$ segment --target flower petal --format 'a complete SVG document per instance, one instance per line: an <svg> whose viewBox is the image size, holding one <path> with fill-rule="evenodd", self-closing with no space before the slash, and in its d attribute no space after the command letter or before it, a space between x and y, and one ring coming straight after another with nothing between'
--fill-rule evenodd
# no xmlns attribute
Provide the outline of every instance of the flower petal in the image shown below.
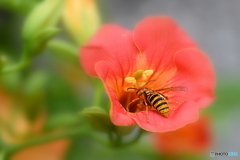
<svg viewBox="0 0 240 160"><path fill-rule="evenodd" d="M177 72L173 80L172 84L179 86L184 86L188 88L188 92L185 97L189 100L193 100L198 103L199 107L201 108L206 106L210 104L214 98L213 89L215 86L215 76L213 67L209 59L204 53L197 49L187 49L177 52L177 53L174 60L177 67Z"/></svg>
<svg viewBox="0 0 240 160"><path fill-rule="evenodd" d="M106 62L98 62L96 65L96 71L98 74L99 78L103 81L105 88L105 89L107 92L111 102L110 115L111 120L115 125L119 125L124 126L135 124L136 122L131 118L127 115L127 112L121 104L120 104L116 94L114 87L112 87L112 82L113 84L115 79L112 79L111 75L113 75L113 70L111 70Z"/></svg>
<svg viewBox="0 0 240 160"><path fill-rule="evenodd" d="M147 122L146 117L146 113L145 111L137 113L129 113L129 116L133 118L137 123L140 127L148 131L155 132L163 132L177 129L182 127L188 123L192 122L197 120L198 116L198 110L197 103L193 101L187 101L179 107L176 111L172 111L170 114L169 118L165 118L155 111L149 111L149 122Z"/></svg>
<svg viewBox="0 0 240 160"><path fill-rule="evenodd" d="M116 77L122 77L126 75L133 67L135 62L136 62L136 57L138 52L132 40L132 34L130 31L115 25L106 25L101 28L93 38L88 43L88 44L82 47L80 53L81 53L80 60L83 67L86 71L89 74L93 76L97 76L96 72L95 71L95 64L100 61L104 61L108 63L109 67L115 71L118 76Z"/></svg>
<svg viewBox="0 0 240 160"><path fill-rule="evenodd" d="M136 45L142 53L146 55L147 63L150 69L156 70L158 73L152 79L160 79L159 76L163 77L167 77L171 78L170 73L173 73L174 69L174 65L172 62L174 55L176 52L185 48L193 48L197 46L195 44L185 33L171 18L167 17L147 17L138 24L134 30L133 37L134 41ZM164 83L158 82L160 85Z"/></svg>

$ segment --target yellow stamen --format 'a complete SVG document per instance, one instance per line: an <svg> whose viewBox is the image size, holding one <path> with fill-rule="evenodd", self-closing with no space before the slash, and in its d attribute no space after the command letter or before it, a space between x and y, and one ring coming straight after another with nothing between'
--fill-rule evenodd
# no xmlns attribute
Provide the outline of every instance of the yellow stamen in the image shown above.
<svg viewBox="0 0 240 160"><path fill-rule="evenodd" d="M131 86L126 87L123 89L127 92L132 92L135 90L130 90L127 88L133 88L137 87L136 84L137 86L137 82L135 78L133 77L127 77L123 80L126 80L124 81L131 84Z"/></svg>
<svg viewBox="0 0 240 160"><path fill-rule="evenodd" d="M141 87L145 85L147 83L145 82L139 82L137 83L138 87Z"/></svg>
<svg viewBox="0 0 240 160"><path fill-rule="evenodd" d="M134 84L132 85L136 84L136 79L133 77L127 77L123 80L125 80L125 82L130 83Z"/></svg>
<svg viewBox="0 0 240 160"><path fill-rule="evenodd" d="M133 77L137 80L142 77L142 75L144 71L145 70L140 70L136 71L133 75Z"/></svg>
<svg viewBox="0 0 240 160"><path fill-rule="evenodd" d="M133 77L127 77L124 79L125 81L126 82L130 84L131 84L131 86L127 85L128 86L125 86L124 90L127 92L131 92L135 90L131 90L128 88L134 88L138 89L142 87L147 83L149 78L154 72L153 70L140 70L136 71L133 75Z"/></svg>
<svg viewBox="0 0 240 160"><path fill-rule="evenodd" d="M148 77L152 75L154 71L152 70L145 70L142 75L142 80L145 81L149 78Z"/></svg>

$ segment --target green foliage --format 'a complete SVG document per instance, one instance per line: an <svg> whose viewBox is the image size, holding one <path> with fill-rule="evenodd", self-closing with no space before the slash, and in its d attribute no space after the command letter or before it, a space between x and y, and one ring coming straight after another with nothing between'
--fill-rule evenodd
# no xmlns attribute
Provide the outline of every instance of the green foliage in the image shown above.
<svg viewBox="0 0 240 160"><path fill-rule="evenodd" d="M27 14L34 6L35 8L35 5L41 1L43 0L0 0L0 8L4 8L2 9L13 11L11 12L22 13Z"/></svg>
<svg viewBox="0 0 240 160"><path fill-rule="evenodd" d="M212 105L210 107L206 108L211 114L217 118L218 118L222 119L223 117L227 118L232 115L228 113L230 113L236 111L238 112L240 108L239 109L240 101L239 97L240 89L239 81L238 77L237 79L232 78L234 79L226 80L222 79L218 82L215 93L216 94L216 98Z"/></svg>
<svg viewBox="0 0 240 160"><path fill-rule="evenodd" d="M110 104L108 98L105 93L102 82L95 78L90 79L82 70L78 63L79 59L78 47L66 38L63 33L64 29L59 23L64 5L65 0L0 0L0 8L7 12L3 24L0 28L4 38L0 39L0 73L10 73L8 74L0 74L0 87L3 87L12 99L16 110L23 112L30 122L34 122L42 113L46 113L46 117L41 132L37 136L29 134L29 138L18 144L6 145L3 138L0 138L0 160L5 159L5 155L9 156L24 148L35 145L58 139L66 138L70 139L72 143L66 157L67 160L91 159L118 160L124 159L127 160L133 159L144 160L153 159L151 160L164 159L165 157L156 153L152 145L152 141L148 135L144 135L142 130L135 126L122 127L113 125L110 120L108 112ZM204 111L211 115L219 121L220 125L228 123L227 118L230 117L232 112L239 112L240 99L238 98L240 91L239 79L232 79L224 81L219 81L216 90L216 101ZM71 72L71 69L62 70L63 66L78 69L79 75L74 72L70 74L65 72ZM16 15L20 13L23 17L27 15L25 22L22 23L22 18ZM137 78L142 74L142 70L133 75ZM79 82L77 85L68 79L74 79ZM13 61L21 57L17 63ZM18 28L13 31L14 26L18 26ZM12 45L15 41L18 47ZM182 159L187 159L185 154ZM194 156L190 158L199 158ZM59 37L55 37L58 33Z"/></svg>
<svg viewBox="0 0 240 160"><path fill-rule="evenodd" d="M88 121L94 129L99 131L108 133L112 131L114 127L114 126L111 122L108 113L105 112L102 108L98 107L87 107L89 108L85 108L80 114L84 115L87 119Z"/></svg>

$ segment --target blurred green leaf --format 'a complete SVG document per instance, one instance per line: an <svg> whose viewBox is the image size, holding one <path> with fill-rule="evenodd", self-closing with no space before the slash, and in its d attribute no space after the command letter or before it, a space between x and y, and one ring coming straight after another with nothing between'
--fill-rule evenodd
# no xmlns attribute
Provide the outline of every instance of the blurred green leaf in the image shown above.
<svg viewBox="0 0 240 160"><path fill-rule="evenodd" d="M1 8L12 11L12 12L23 13L25 14L29 12L35 5L41 1L43 0L0 0L0 8Z"/></svg>
<svg viewBox="0 0 240 160"><path fill-rule="evenodd" d="M213 115L217 118L218 118L222 119L224 114L224 117L230 116L230 114L227 114L233 111L234 110L240 110L240 106L239 108L240 102L239 96L240 90L239 79L235 79L227 80L222 79L222 80L218 82L216 89L216 98L212 105L205 109L207 110Z"/></svg>
<svg viewBox="0 0 240 160"><path fill-rule="evenodd" d="M53 115L61 113L76 113L80 110L78 109L84 108L81 106L84 106L86 100L84 100L83 96L79 95L78 96L68 82L63 79L64 78L60 76L55 74L56 73L51 73L49 74L48 75L48 80L46 86L46 104L48 107L48 113L51 115Z"/></svg>
<svg viewBox="0 0 240 160"><path fill-rule="evenodd" d="M48 78L46 74L47 73L41 72L33 72L26 80L25 85L26 83L24 91L26 96L34 97L36 95L40 94L44 94L45 87L44 87L46 83Z"/></svg>
<svg viewBox="0 0 240 160"><path fill-rule="evenodd" d="M25 112L27 116L30 121L35 120L35 118L36 118L45 111L45 96L46 90L45 86L47 82L48 77L47 76L44 72L40 72L36 71L37 72L34 72L27 77L24 78L25 83L24 85L21 93L23 97L22 98L20 101L23 106L24 106Z"/></svg>
<svg viewBox="0 0 240 160"><path fill-rule="evenodd" d="M108 133L113 131L115 127L110 120L108 113L104 112L106 111L99 107L89 107L80 112L81 115L85 116L87 120L91 125L92 127L98 131L104 132Z"/></svg>
<svg viewBox="0 0 240 160"><path fill-rule="evenodd" d="M160 160L159 156L155 151L153 147L149 141L150 141L149 137L143 137L145 138L141 141L132 145L126 146L122 148L114 148L104 147L100 144L95 142L94 140L86 138L87 137L78 137L73 140L73 144L66 158L68 160L77 160L81 159L86 160L90 159L107 160L137 160Z"/></svg>
<svg viewBox="0 0 240 160"><path fill-rule="evenodd" d="M77 114L71 113L59 113L61 114L57 114L50 117L49 118L45 126L46 131L47 130L51 130L56 128L60 128L65 127L63 128L69 127L67 128L72 127L80 126L80 125L82 122L82 118L76 113Z"/></svg>

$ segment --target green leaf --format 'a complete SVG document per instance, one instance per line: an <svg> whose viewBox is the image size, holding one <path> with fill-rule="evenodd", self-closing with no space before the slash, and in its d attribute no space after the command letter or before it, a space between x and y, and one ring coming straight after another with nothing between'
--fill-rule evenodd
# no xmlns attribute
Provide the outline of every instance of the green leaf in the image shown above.
<svg viewBox="0 0 240 160"><path fill-rule="evenodd" d="M98 107L91 107L84 109L80 114L84 115L89 123L90 123L93 128L101 132L105 132L108 133L114 130L115 126L111 123L109 116L102 108Z"/></svg>

